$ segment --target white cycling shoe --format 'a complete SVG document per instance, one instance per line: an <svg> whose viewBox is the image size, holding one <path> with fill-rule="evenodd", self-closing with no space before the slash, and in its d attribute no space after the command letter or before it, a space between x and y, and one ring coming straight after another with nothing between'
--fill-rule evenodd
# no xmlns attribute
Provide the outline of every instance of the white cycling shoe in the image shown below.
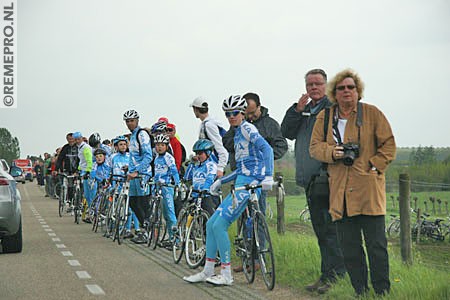
<svg viewBox="0 0 450 300"><path fill-rule="evenodd" d="M189 276L184 276L183 279L184 280L190 283L193 283L206 282L209 277L210 279L210 276L207 276L203 271L196 274Z"/></svg>
<svg viewBox="0 0 450 300"><path fill-rule="evenodd" d="M233 278L228 278L222 275L216 275L218 276L213 276L206 279L206 282L210 283L214 285L220 286L225 285L229 286L232 285L233 281L234 281Z"/></svg>

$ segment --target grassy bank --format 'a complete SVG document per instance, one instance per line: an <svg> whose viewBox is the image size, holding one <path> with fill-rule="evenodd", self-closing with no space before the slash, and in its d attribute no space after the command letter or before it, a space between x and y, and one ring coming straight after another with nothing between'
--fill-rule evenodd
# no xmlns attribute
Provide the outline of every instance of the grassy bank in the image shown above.
<svg viewBox="0 0 450 300"><path fill-rule="evenodd" d="M316 239L309 224L301 223L299 219L299 212L306 206L306 200L304 196L286 197L285 210L287 233L281 237L276 231L276 206L274 198L267 199L275 214L274 218L270 220L271 234L275 250L276 272L276 281L278 286L290 287L308 294L303 287L319 278L320 260L320 254ZM414 262L412 266L405 266L401 260L398 242L389 241L391 292L385 299L450 299L450 243L425 243L418 245L414 245ZM328 294L320 297L326 299L354 299L354 294L348 276L344 279L339 281ZM235 228L233 225L230 229L230 236L234 237ZM372 290L367 299L376 299ZM237 265L237 260L233 256L233 265ZM445 195L438 195L442 197L449 197L449 192ZM423 199L426 195L417 195ZM388 206L388 210L396 210Z"/></svg>

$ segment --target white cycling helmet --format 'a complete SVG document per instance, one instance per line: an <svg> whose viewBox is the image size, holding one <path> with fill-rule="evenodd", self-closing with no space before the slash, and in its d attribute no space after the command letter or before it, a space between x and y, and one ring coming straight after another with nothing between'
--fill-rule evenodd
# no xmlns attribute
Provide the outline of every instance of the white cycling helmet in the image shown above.
<svg viewBox="0 0 450 300"><path fill-rule="evenodd" d="M163 134L159 134L158 136L157 134L154 140L155 145L157 143L161 143L168 144L170 143L170 139L168 135Z"/></svg>
<svg viewBox="0 0 450 300"><path fill-rule="evenodd" d="M239 95L233 95L229 97L225 99L224 99L223 103L222 108L225 111L232 111L234 110L245 111L247 107L247 103L244 97L243 97Z"/></svg>
<svg viewBox="0 0 450 300"><path fill-rule="evenodd" d="M123 120L135 119L139 119L139 115L137 111L133 110L129 110L125 112L123 116Z"/></svg>

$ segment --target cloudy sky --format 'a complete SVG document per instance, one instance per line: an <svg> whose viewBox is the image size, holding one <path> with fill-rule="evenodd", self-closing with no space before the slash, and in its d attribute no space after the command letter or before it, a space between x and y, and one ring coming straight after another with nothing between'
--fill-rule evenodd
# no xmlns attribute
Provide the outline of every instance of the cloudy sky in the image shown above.
<svg viewBox="0 0 450 300"><path fill-rule="evenodd" d="M188 106L196 96L203 95L209 99L212 114L227 125L221 109L221 102L226 96L252 91L258 93L272 116L281 123L285 110L305 92L303 76L311 68L324 68L331 77L344 68L351 67L359 73L366 84L365 101L376 105L385 113L392 125L398 146L416 146L420 145L450 146L450 2L446 0L350 1L266 1L262 0L194 1L113 1L19 0L18 6L18 109L0 109L0 127L7 127L20 141L22 156L52 151L65 143L65 133L78 130L87 136L96 130L104 138L111 138L127 131L122 119L123 111L135 108L141 115L141 124L149 126L163 115L176 124L182 141L189 149L195 140L199 123Z"/></svg>

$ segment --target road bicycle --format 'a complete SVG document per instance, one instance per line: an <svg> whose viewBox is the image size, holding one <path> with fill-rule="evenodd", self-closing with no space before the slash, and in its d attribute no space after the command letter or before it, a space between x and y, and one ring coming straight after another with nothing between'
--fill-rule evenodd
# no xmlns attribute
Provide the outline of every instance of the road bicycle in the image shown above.
<svg viewBox="0 0 450 300"><path fill-rule="evenodd" d="M247 190L250 194L246 209L242 214L238 223L238 235L234 241L236 254L241 260L244 274L248 282L251 283L255 280L256 263L259 263L265 285L271 291L275 285L275 265L274 254L270 236L269 229L264 216L259 207L257 189L263 187L260 185L247 185L239 187L231 185L232 198L236 200L235 191Z"/></svg>
<svg viewBox="0 0 450 300"><path fill-rule="evenodd" d="M126 175L122 175L112 174L112 181L114 184L112 189L109 193L108 200L106 207L105 214L105 231L104 236L108 238L112 238L115 242L116 217L117 207L118 201L117 200L120 192L120 188L126 180Z"/></svg>
<svg viewBox="0 0 450 300"><path fill-rule="evenodd" d="M83 187L82 180L83 180L81 176L77 175L74 178L74 223L79 224L84 208L84 206L83 202L85 201L83 195L83 190L82 185Z"/></svg>
<svg viewBox="0 0 450 300"><path fill-rule="evenodd" d="M62 217L65 213L69 213L73 211L73 192L71 196L70 194L69 196L69 182L74 180L75 176L76 175L68 175L65 173L59 173L58 176L62 177L62 183L60 186L58 197L58 212L60 217Z"/></svg>
<svg viewBox="0 0 450 300"><path fill-rule="evenodd" d="M108 200L110 195L109 190L110 192L110 185L108 181L103 181L98 183L98 187L95 199L94 199L91 212L91 218L93 226L92 227L92 231L97 232L99 225L104 223L106 216L105 212L108 204Z"/></svg>
<svg viewBox="0 0 450 300"><path fill-rule="evenodd" d="M202 200L209 196L210 196L208 191L201 191L192 189L191 194L194 192L197 193L197 197L193 198L192 203L186 209L186 233L184 241L185 241L185 259L189 267L194 269L203 264L206 257L206 224L210 217L207 211L201 208Z"/></svg>
<svg viewBox="0 0 450 300"><path fill-rule="evenodd" d="M158 182L150 181L148 183L154 190L154 192L150 199L150 216L146 228L148 236L147 246L154 250L158 245L162 245L165 240L164 239L166 235L167 230L165 221L163 217L162 211L163 191L162 192L163 187L175 187L175 185Z"/></svg>

